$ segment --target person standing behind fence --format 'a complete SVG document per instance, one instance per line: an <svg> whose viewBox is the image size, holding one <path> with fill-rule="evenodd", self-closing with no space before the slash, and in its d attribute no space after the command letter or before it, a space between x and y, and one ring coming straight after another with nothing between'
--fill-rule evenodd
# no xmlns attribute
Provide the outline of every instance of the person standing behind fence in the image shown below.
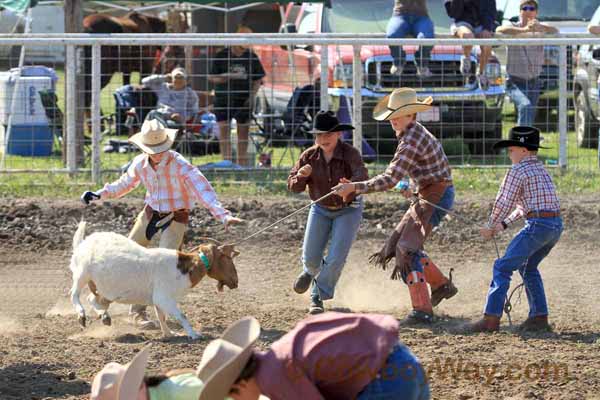
<svg viewBox="0 0 600 400"><path fill-rule="evenodd" d="M323 300L333 299L335 287L343 268L351 246L356 236L362 217L363 203L361 197L353 195L343 199L333 195L311 206L305 230L302 258L303 270L294 283L294 290L298 293L304 293L312 283L311 302L309 313L314 314L324 312ZM333 186L341 182L360 181L368 179L368 173L358 150L341 140L343 131L354 129L351 125L340 124L336 116L330 111L321 111L316 115L314 125L315 145L304 151L290 172L288 179L288 189L294 192L303 192L308 185L310 198L314 201L331 192ZM327 256L323 257L328 241L329 247Z"/></svg>
<svg viewBox="0 0 600 400"><path fill-rule="evenodd" d="M540 83L539 79L544 61L544 46L508 46L506 70L507 74L506 89L507 93L516 106L518 115L517 125L534 125L538 99L540 94ZM541 33L547 33L551 34L558 33L557 28L541 23L537 20L538 6L537 0L520 0L520 20L511 24L497 28L496 32L504 34L530 37L534 34Z"/></svg>
<svg viewBox="0 0 600 400"><path fill-rule="evenodd" d="M495 0L445 0L445 6L448 16L454 19L451 29L452 34L457 37L462 39L481 38L491 38L495 29L495 17L497 12ZM473 79L471 61L472 45L463 46L463 54L460 61L460 71L465 77L467 84L478 83L481 90L487 90L489 86L489 81L485 72L487 63L492 51L491 46L480 46L479 63L479 68L475 82Z"/></svg>
<svg viewBox="0 0 600 400"><path fill-rule="evenodd" d="M189 220L190 211L197 201L209 210L213 217L224 224L226 229L230 225L244 223L241 219L234 217L220 203L214 190L203 174L180 154L170 149L177 133L177 129L167 129L159 119L146 119L140 132L129 138L129 142L135 144L143 153L134 158L126 172L115 182L106 184L103 188L95 192L85 191L80 199L86 204L99 199L120 198L133 190L142 183L146 187L145 206L138 216L128 238L143 246L148 246L155 235L161 231L159 248L180 249ZM130 311L133 323L143 329L157 328L154 321L149 320L145 311L146 306L132 305Z"/></svg>
<svg viewBox="0 0 600 400"><path fill-rule="evenodd" d="M428 14L426 0L395 0L393 14L387 26L387 38L404 38L411 35L417 38L434 38L434 25ZM415 62L417 73L421 78L426 78L431 76L431 72L429 68L429 62L431 51L431 46L420 46L415 53ZM393 58L393 64L390 70L391 74L399 76L402 75L406 54L401 46L390 46L391 54Z"/></svg>
<svg viewBox="0 0 600 400"><path fill-rule="evenodd" d="M254 99L261 84L261 80L266 74L257 56L251 49L244 46L234 46L230 48L226 48L217 53L212 64L208 79L215 84L215 95L214 110L220 129L220 151L223 159L233 161L230 134L230 121L235 118L237 125L237 163L243 166L249 166L247 153L249 124L254 106ZM241 26L237 29L237 33L244 34L252 33L251 28Z"/></svg>

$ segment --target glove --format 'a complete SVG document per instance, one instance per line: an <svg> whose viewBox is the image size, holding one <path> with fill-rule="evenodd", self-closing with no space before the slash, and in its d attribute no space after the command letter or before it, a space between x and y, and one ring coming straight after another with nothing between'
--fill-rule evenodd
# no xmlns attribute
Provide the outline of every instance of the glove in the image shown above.
<svg viewBox="0 0 600 400"><path fill-rule="evenodd" d="M91 201L97 200L101 198L101 196L95 192L89 191L87 191L83 193L80 199L84 204L89 205Z"/></svg>

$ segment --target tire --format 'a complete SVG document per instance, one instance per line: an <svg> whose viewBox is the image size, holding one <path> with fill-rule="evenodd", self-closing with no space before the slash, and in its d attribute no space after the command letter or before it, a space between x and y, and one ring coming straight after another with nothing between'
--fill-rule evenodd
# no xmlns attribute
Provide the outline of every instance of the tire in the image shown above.
<svg viewBox="0 0 600 400"><path fill-rule="evenodd" d="M597 120L593 116L585 98L584 92L582 91L578 93L575 103L575 130L577 138L577 143L580 148L596 148L598 145L598 131L600 127Z"/></svg>

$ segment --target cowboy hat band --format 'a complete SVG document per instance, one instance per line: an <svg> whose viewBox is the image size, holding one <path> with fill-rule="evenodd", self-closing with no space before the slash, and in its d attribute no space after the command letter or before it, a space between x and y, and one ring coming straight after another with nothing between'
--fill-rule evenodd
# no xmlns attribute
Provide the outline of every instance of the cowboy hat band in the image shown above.
<svg viewBox="0 0 600 400"><path fill-rule="evenodd" d="M326 133L330 133L356 129L352 125L340 123L340 122L336 115L331 111L319 111L315 116L313 129L309 132L316 135Z"/></svg>
<svg viewBox="0 0 600 400"><path fill-rule="evenodd" d="M134 144L141 149L144 153L151 154L157 154L166 151L171 148L177 134L178 130L166 128L165 124L158 118L145 120L140 131L128 139L129 142Z"/></svg>
<svg viewBox="0 0 600 400"><path fill-rule="evenodd" d="M398 88L378 102L373 111L373 117L375 120L382 121L391 119L406 115L410 115L430 109L433 101L431 95L422 101L418 101L415 90L411 88Z"/></svg>

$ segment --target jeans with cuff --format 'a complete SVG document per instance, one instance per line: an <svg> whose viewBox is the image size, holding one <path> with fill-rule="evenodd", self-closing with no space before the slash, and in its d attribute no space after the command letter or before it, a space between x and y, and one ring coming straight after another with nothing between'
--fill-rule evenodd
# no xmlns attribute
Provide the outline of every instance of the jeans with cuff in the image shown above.
<svg viewBox="0 0 600 400"><path fill-rule="evenodd" d="M404 14L402 15L393 15L388 23L386 37L389 38L403 38L412 36L416 38L434 38L434 26L432 20L427 16L422 16L410 14ZM390 50L393 60L394 65L398 67L402 66L402 59L406 57L402 46L391 46ZM422 66L422 60L428 61L430 58L431 50L431 46L420 46L415 55L415 62Z"/></svg>
<svg viewBox="0 0 600 400"><path fill-rule="evenodd" d="M304 271L316 277L312 290L312 296L319 295L322 300L333 299L335 287L343 269L352 244L356 237L362 217L363 205L362 199L357 199L349 205L339 210L330 210L317 204L313 204L310 209L306 227L303 247L302 260ZM324 258L325 248L329 242L329 248Z"/></svg>
<svg viewBox="0 0 600 400"><path fill-rule="evenodd" d="M508 246L505 255L495 261L493 268L493 275L486 301L484 313L493 316L501 317L503 312L505 302L510 285L512 273L518 270L523 280L530 309L529 317L548 315L548 308L542 279L538 268L540 263L550 252L560 238L563 228L562 218L558 217L550 218L533 218L527 219L525 225L513 239Z"/></svg>
<svg viewBox="0 0 600 400"><path fill-rule="evenodd" d="M506 82L506 92L515 105L518 113L517 125L522 126L533 126L535 119L537 109L537 105L540 94L540 83L538 79L525 80L515 79L509 77Z"/></svg>

